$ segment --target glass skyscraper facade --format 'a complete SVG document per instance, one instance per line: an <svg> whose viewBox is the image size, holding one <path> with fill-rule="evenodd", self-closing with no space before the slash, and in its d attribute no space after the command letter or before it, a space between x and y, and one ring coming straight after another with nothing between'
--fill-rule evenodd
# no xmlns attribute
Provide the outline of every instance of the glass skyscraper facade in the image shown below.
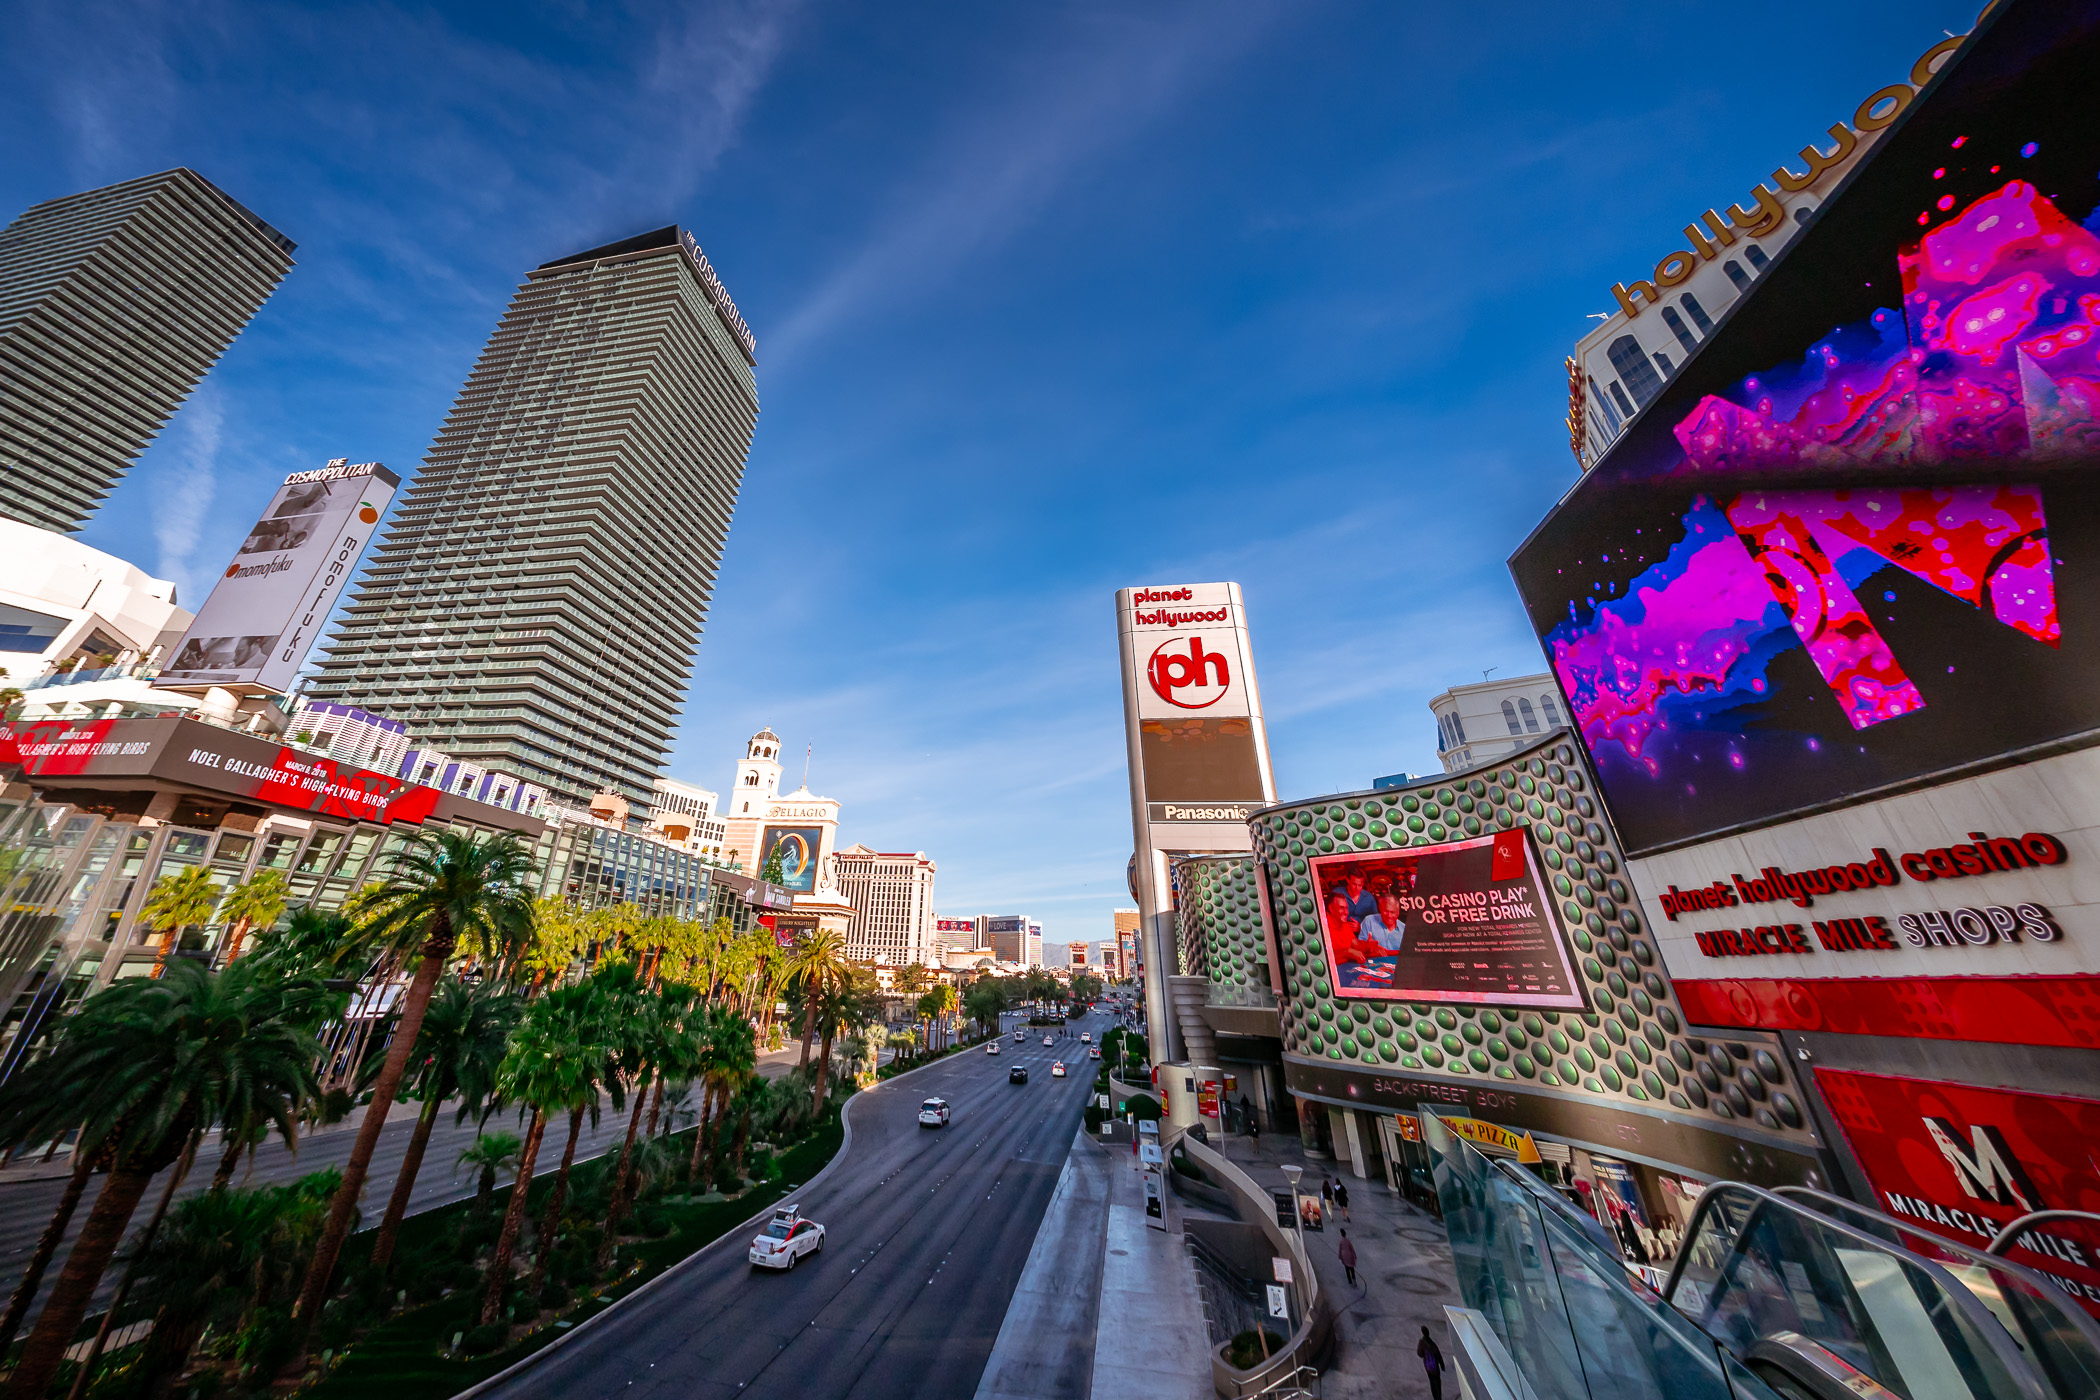
<svg viewBox="0 0 2100 1400"><path fill-rule="evenodd" d="M0 515L59 532L77 530L271 294L290 268L295 244L192 170L177 169L37 204L0 231Z"/></svg>
<svg viewBox="0 0 2100 1400"><path fill-rule="evenodd" d="M556 799L578 804L600 790L646 805L684 699L758 414L752 337L690 233L670 227L544 264L528 275L484 350L377 551L306 693L311 700L347 702L407 723L420 742L547 787Z"/></svg>

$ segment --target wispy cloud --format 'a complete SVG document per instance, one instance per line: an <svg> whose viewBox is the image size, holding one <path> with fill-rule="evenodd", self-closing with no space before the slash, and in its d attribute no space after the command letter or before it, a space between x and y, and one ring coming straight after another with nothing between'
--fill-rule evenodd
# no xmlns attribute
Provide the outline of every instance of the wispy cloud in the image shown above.
<svg viewBox="0 0 2100 1400"><path fill-rule="evenodd" d="M735 0L712 9L684 7L657 37L653 61L644 76L643 91L649 99L671 106L669 158L652 142L651 158L663 160L662 180L675 203L688 199L735 141L748 110L777 61L802 0Z"/></svg>
<svg viewBox="0 0 2100 1400"><path fill-rule="evenodd" d="M175 418L165 447L158 457L149 483L155 507L153 528L158 550L158 573L178 585L178 596L193 610L201 604L209 588L200 588L192 565L215 494L224 430L224 404L216 387L207 381Z"/></svg>
<svg viewBox="0 0 2100 1400"><path fill-rule="evenodd" d="M776 377L799 353L852 319L918 293L955 272L958 264L1003 241L1051 203L1087 161L1136 136L1252 44L1275 13L1266 6L1192 7L1170 20L1116 17L1087 26L1086 54L1029 82L989 113L976 110L900 196L896 213L878 227L786 315L768 337L768 368Z"/></svg>

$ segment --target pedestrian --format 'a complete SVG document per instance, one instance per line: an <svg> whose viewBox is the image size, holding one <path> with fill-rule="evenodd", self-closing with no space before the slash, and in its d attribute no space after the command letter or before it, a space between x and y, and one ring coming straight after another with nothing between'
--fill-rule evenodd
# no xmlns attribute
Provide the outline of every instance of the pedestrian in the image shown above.
<svg viewBox="0 0 2100 1400"><path fill-rule="evenodd" d="M1334 1193L1334 1204L1340 1219L1345 1222L1350 1220L1348 1195L1345 1183L1337 1183Z"/></svg>
<svg viewBox="0 0 2100 1400"><path fill-rule="evenodd" d="M1334 1184L1332 1180L1327 1174L1323 1173L1321 1192L1323 1206L1331 1206L1334 1198Z"/></svg>
<svg viewBox="0 0 2100 1400"><path fill-rule="evenodd" d="M1432 1400L1441 1400L1442 1376L1444 1365L1440 1350L1425 1324L1422 1328L1416 1354L1423 1364L1430 1388Z"/></svg>
<svg viewBox="0 0 2100 1400"><path fill-rule="evenodd" d="M1353 1244L1347 1237L1346 1228L1340 1231L1338 1257L1344 1268L1348 1282L1352 1287L1357 1285L1356 1272L1357 1255Z"/></svg>

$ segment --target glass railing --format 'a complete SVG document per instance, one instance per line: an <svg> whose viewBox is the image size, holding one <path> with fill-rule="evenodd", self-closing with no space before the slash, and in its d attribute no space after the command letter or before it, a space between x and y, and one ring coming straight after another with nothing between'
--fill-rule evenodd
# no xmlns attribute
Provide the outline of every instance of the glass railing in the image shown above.
<svg viewBox="0 0 2100 1400"><path fill-rule="evenodd" d="M1434 1175L1460 1287L1468 1305L1482 1314L1539 1400L1778 1400L1778 1396L1724 1349L1631 1275L1596 1223L1522 1168L1489 1159L1424 1112L1424 1141L1436 1158Z"/></svg>
<svg viewBox="0 0 2100 1400"><path fill-rule="evenodd" d="M1784 1187L1774 1193L1939 1264L1980 1302L2033 1364L2063 1395L2100 1396L2100 1323L2042 1273L1993 1254L1963 1245L1868 1207L1805 1188Z"/></svg>
<svg viewBox="0 0 2100 1400"><path fill-rule="evenodd" d="M1911 1400L2065 1400L2094 1395L2095 1340L2028 1271L1917 1236L1870 1209L1814 1195L1815 1206L1738 1183L1719 1183L1703 1192L1665 1293L1674 1306L1753 1367L1786 1371L1788 1358L1810 1358L1858 1395L1891 1394Z"/></svg>

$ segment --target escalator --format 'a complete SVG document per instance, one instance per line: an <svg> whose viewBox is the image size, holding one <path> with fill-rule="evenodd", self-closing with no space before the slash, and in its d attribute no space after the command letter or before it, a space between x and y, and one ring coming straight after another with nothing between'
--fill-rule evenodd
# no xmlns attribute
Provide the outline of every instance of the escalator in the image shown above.
<svg viewBox="0 0 2100 1400"><path fill-rule="evenodd" d="M2100 1325L2044 1276L2007 1260L1927 1234L1863 1206L1803 1189L1766 1190L1730 1182L1703 1192L1672 1272L1659 1292L1629 1272L1597 1223L1525 1170L1483 1154L1425 1114L1424 1124L1462 1293L1482 1324L1467 1331L1498 1351L1477 1369L1490 1383L1498 1370L1514 1372L1535 1400L2044 1400L2100 1398Z"/></svg>

